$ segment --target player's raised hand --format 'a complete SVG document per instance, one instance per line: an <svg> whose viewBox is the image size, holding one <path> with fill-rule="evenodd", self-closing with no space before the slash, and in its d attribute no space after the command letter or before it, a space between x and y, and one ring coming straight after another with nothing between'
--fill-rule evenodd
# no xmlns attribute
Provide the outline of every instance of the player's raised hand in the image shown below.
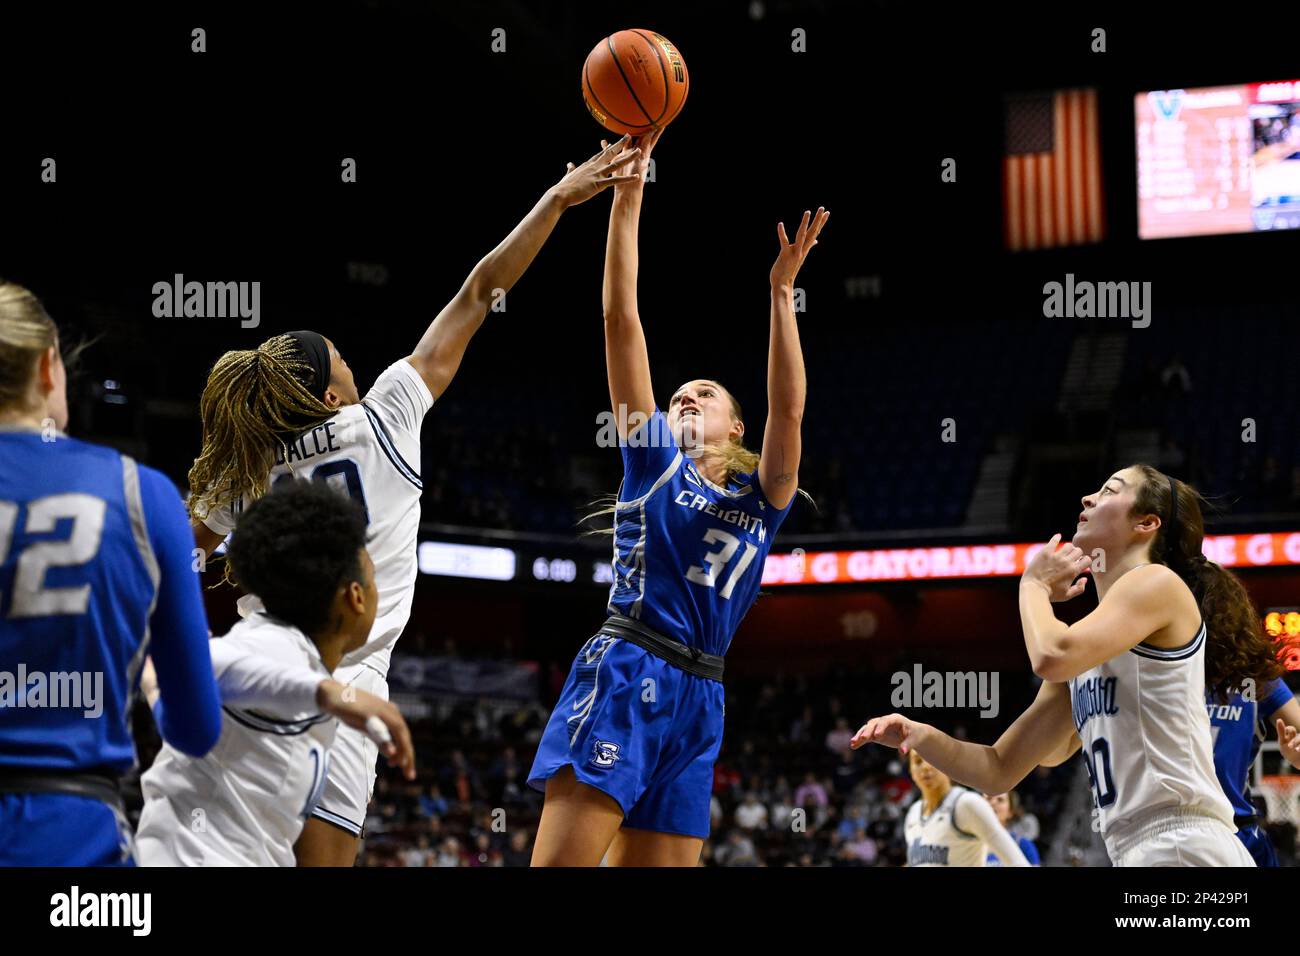
<svg viewBox="0 0 1300 956"><path fill-rule="evenodd" d="M783 222L779 223L777 230L780 247L777 259L770 272L770 279L772 287L792 285L809 252L817 243L817 237L829 217L829 212L820 206L814 218L810 211L805 211L793 242L789 241Z"/></svg>
<svg viewBox="0 0 1300 956"><path fill-rule="evenodd" d="M871 743L875 743L896 748L905 756L923 734L928 725L912 721L901 715L896 713L870 719L851 739L850 748L856 750Z"/></svg>
<svg viewBox="0 0 1300 956"><path fill-rule="evenodd" d="M612 185L634 182L638 177L635 171L635 165L641 153L635 146L629 147L630 136L625 136L611 145L602 140L602 150L580 165L568 164L566 174L553 189L566 208L585 201Z"/></svg>
<svg viewBox="0 0 1300 956"><path fill-rule="evenodd" d="M1275 721L1281 755L1295 768L1300 769L1300 732L1297 728L1289 726L1280 718Z"/></svg>
<svg viewBox="0 0 1300 956"><path fill-rule="evenodd" d="M663 126L635 137L626 136L621 140L613 144L613 148L622 148L624 156L629 151L636 151L635 159L627 171L634 174L634 178L625 184L619 184L616 188L616 193L628 190L641 190L648 174L651 155L663 131ZM606 141L601 140L602 147L608 148Z"/></svg>
<svg viewBox="0 0 1300 956"><path fill-rule="evenodd" d="M335 680L329 679L321 682L317 695L318 704L324 712L336 717L345 724L370 736L391 764L401 769L408 780L415 780L415 764L413 744L408 726L395 705L365 691L345 686Z"/></svg>
<svg viewBox="0 0 1300 956"><path fill-rule="evenodd" d="M1089 570L1092 558L1071 543L1058 548L1062 536L1058 533L1029 560L1022 576L1022 581L1032 581L1046 588L1051 602L1062 602L1078 596L1086 589L1087 577L1079 577Z"/></svg>

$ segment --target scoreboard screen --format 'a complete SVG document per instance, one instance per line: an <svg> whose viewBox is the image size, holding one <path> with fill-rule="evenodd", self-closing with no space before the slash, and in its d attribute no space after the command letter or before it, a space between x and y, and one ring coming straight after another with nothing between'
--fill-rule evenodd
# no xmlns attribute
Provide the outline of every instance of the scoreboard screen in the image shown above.
<svg viewBox="0 0 1300 956"><path fill-rule="evenodd" d="M1290 671L1300 671L1300 608L1271 608L1265 613L1264 622L1265 632L1278 644L1281 662Z"/></svg>
<svg viewBox="0 0 1300 956"><path fill-rule="evenodd" d="M1138 175L1138 232L1141 239L1300 228L1300 80L1217 87L1152 91L1138 94L1135 99Z"/></svg>

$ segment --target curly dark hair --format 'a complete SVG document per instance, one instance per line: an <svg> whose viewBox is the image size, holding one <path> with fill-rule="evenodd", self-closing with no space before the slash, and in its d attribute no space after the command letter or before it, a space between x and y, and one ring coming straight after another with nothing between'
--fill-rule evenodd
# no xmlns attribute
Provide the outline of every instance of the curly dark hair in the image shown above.
<svg viewBox="0 0 1300 956"><path fill-rule="evenodd" d="M360 506L322 481L286 480L277 483L271 492L250 504L238 520L227 555L235 581L245 590L259 597L269 613L299 628L313 636L328 624L328 615L338 589L352 581L364 582L359 554L366 541L366 516Z"/></svg>
<svg viewBox="0 0 1300 956"><path fill-rule="evenodd" d="M1243 584L1232 572L1207 559L1202 552L1204 533L1202 504L1206 501L1191 485L1177 481L1177 518L1173 540L1167 533L1166 518L1172 513L1171 482L1168 476L1148 464L1136 464L1144 479L1136 494L1134 514L1156 514L1163 520L1150 545L1150 561L1168 566L1185 581L1198 602L1207 631L1205 662L1205 687L1222 703L1232 691L1244 689L1247 680L1253 681L1257 693L1262 693L1264 684L1281 676L1285 670L1279 662L1279 650L1264 632L1262 622Z"/></svg>

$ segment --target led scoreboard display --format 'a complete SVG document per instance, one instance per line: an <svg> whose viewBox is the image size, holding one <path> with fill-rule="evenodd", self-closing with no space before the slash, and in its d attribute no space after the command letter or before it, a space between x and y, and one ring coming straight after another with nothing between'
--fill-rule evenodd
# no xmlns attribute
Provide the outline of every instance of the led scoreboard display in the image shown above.
<svg viewBox="0 0 1300 956"><path fill-rule="evenodd" d="M1142 239L1300 228L1300 79L1219 87L1152 91L1138 94L1135 100L1138 176L1138 232Z"/></svg>
<svg viewBox="0 0 1300 956"><path fill-rule="evenodd" d="M1268 610L1264 617L1264 627L1266 632L1283 650L1282 662L1288 670L1300 671L1300 608L1277 608Z"/></svg>

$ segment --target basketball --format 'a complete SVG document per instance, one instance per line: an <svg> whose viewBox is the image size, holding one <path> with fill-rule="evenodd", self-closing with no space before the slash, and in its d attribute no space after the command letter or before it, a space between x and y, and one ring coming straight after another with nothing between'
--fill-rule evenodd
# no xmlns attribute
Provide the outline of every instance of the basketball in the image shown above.
<svg viewBox="0 0 1300 956"><path fill-rule="evenodd" d="M651 31L631 29L617 32L599 42L587 57L582 72L583 97L589 111L600 124L612 133L638 135L667 125L678 115L686 99L689 88L689 75L683 58L675 46L664 37Z"/></svg>

